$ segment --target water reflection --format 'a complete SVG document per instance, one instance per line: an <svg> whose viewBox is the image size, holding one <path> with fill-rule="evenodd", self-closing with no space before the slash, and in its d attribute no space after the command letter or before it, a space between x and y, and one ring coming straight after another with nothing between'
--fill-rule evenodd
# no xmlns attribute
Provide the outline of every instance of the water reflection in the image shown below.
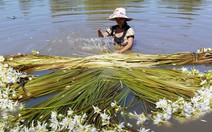
<svg viewBox="0 0 212 132"><path fill-rule="evenodd" d="M111 0L96 0L92 1L88 0L85 0L84 3L86 6L86 10L93 11L98 10L98 11L100 10L105 11L105 10L109 11L113 11L115 8L120 7L124 7L127 5L125 4L132 1L127 0L129 1L125 0L120 1L118 0L115 1ZM99 14L102 12L97 12L95 13ZM102 4L103 3L105 4Z"/></svg>
<svg viewBox="0 0 212 132"><path fill-rule="evenodd" d="M119 7L123 7L127 9L128 16L129 16L133 13L139 13L142 11L138 8L142 8L143 7L142 4L145 0L121 0L123 1L116 0L118 1L110 0L107 1L103 0L96 0L92 1L88 0L85 0L84 3L86 6L86 8L85 8L88 12L86 13L90 16L86 19L89 21L99 21L103 23L109 22L105 19L110 15L111 15L115 8ZM133 10L137 8L139 10ZM132 4L127 4L130 3ZM102 4L103 3L105 4Z"/></svg>
<svg viewBox="0 0 212 132"><path fill-rule="evenodd" d="M90 15L92 16L90 17L88 16L88 21L99 20L105 20L105 16L107 16L111 14L114 10L116 7L120 7L131 8L129 7L137 8L141 8L142 6L142 4L140 4L146 0L135 0L137 1L131 0L132 1L126 0L121 1L107 0L109 1L101 0L91 0L93 1L87 0L72 0L74 1L64 0L61 1L57 0L50 0L50 10L52 13L52 17L68 16L69 15ZM129 13L139 13L134 10L130 10ZM128 5L127 3L133 3L133 6L132 4ZM96 18L92 17L93 14L95 17ZM105 4L102 4L103 3Z"/></svg>
<svg viewBox="0 0 212 132"><path fill-rule="evenodd" d="M193 20L194 19L193 16L198 15L200 15L195 11L201 10L202 2L202 0L171 0L173 1L167 0L161 0L158 5L164 5L159 7L160 8L170 9L165 12L161 12L164 14L169 14L171 15L166 17L181 19L189 20Z"/></svg>
<svg viewBox="0 0 212 132"><path fill-rule="evenodd" d="M24 15L27 16L30 12L31 7L32 9L33 3L32 1L24 0L19 0L20 11L21 10L22 10Z"/></svg>
<svg viewBox="0 0 212 132"><path fill-rule="evenodd" d="M22 12L24 16L28 16L31 12L32 13L31 9L34 7L41 6L43 5L41 4L45 2L45 0L19 0L19 5L20 9Z"/></svg>
<svg viewBox="0 0 212 132"><path fill-rule="evenodd" d="M164 4L173 5L169 7L166 8L168 8L177 9L187 11L192 11L199 10L198 6L201 6L203 2L202 1L204 0L170 0L172 1L168 0L163 0L159 1L162 2L159 4Z"/></svg>
<svg viewBox="0 0 212 132"><path fill-rule="evenodd" d="M70 0L72 1L68 0L61 0L63 1L59 0L50 0L50 10L52 13L66 11L72 11L79 10L79 6L81 2L79 1L81 0Z"/></svg>

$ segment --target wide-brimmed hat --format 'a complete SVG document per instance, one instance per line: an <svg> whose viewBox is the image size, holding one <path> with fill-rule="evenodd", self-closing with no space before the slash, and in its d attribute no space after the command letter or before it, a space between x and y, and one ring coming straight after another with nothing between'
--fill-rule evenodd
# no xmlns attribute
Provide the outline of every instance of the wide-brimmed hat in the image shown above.
<svg viewBox="0 0 212 132"><path fill-rule="evenodd" d="M116 8L112 15L110 16L109 16L108 20L115 20L117 18L125 18L127 22L128 21L130 21L134 18L130 18L126 16L126 10L127 9L123 8L119 7L121 8Z"/></svg>

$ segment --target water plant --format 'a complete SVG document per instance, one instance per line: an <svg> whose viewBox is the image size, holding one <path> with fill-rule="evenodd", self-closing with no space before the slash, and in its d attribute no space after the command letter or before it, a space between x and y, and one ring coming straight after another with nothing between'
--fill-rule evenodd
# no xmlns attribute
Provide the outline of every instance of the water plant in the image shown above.
<svg viewBox="0 0 212 132"><path fill-rule="evenodd" d="M158 125L164 124L168 124L170 119L173 118L184 121L201 117L207 113L211 112L212 90L212 72L210 71L203 73L195 69L189 70L185 68L179 69L167 68L163 69L155 66L191 64L211 64L211 50L205 50L198 53L182 53L170 55L145 55L139 54L127 55L111 54L91 56L86 58L77 58L48 56L33 54L8 56L2 57L2 65L7 67L12 66L16 69L29 73L35 71L52 70L52 72L39 77L27 76L19 76L9 85L3 85L8 86L7 90L7 97L3 91L2 100L7 99L13 99L12 104L16 105L35 98L39 98L51 94L49 98L31 107L21 105L15 114L9 114L12 112L1 112L12 115L12 118L6 118L6 120L1 120L1 126L2 130L43 131L64 131L68 130L95 131L149 131L149 129L145 129L143 125L149 120ZM16 90L16 98L11 98L11 92ZM26 84L20 85L21 80L25 80ZM32 95L26 94L26 90ZM3 126L6 122L8 127ZM18 82L17 84L11 84ZM139 109L134 108L139 107Z"/></svg>

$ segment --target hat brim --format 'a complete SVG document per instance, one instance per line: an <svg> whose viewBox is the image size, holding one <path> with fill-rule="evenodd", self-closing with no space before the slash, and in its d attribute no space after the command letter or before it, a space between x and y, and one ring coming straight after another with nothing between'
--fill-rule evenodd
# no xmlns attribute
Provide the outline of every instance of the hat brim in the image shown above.
<svg viewBox="0 0 212 132"><path fill-rule="evenodd" d="M125 21L130 21L134 19L132 18L130 18L126 16L112 16L114 17L109 17L108 20L115 21L116 18L123 18L127 20Z"/></svg>
<svg viewBox="0 0 212 132"><path fill-rule="evenodd" d="M115 21L116 18L123 18L127 20L125 21L129 21L133 20L133 18L125 17L115 17L111 18L108 18L108 20Z"/></svg>

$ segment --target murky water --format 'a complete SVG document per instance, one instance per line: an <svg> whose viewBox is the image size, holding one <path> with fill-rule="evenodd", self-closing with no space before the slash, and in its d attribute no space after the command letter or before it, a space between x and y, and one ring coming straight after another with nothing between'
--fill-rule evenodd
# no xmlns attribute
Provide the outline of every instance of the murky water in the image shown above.
<svg viewBox="0 0 212 132"><path fill-rule="evenodd" d="M212 25L212 1L210 0L129 0L117 1L93 0L24 0L0 0L0 53L4 55L18 53L29 53L33 49L38 50L43 54L49 54L69 56L76 54L92 54L96 52L101 52L96 49L100 45L101 47L101 41L97 37L96 29L100 26L103 30L116 23L106 20L106 19L113 11L116 7L125 7L129 16L134 18L134 20L128 23L135 29L135 44L131 52L146 53L158 53L191 52L195 52L197 49L205 47L211 47L212 43Z"/></svg>
<svg viewBox="0 0 212 132"><path fill-rule="evenodd" d="M190 52L196 52L197 49L205 47L207 48L212 46L212 0L0 0L0 55L7 55L19 53L30 53L34 49L40 51L40 54L58 55L67 56L84 56L101 53L107 48L111 49L110 39L106 39L102 40L97 37L97 30L100 26L103 30L116 23L106 20L116 7L125 7L127 10L128 16L134 18L134 20L127 23L135 29L135 44L130 52L145 53L152 53L150 54L161 53ZM199 121L201 120L181 125L182 124L177 124L170 128L150 126L153 130L162 132L167 131L210 131L212 119L211 115L203 118L209 121L207 123Z"/></svg>

